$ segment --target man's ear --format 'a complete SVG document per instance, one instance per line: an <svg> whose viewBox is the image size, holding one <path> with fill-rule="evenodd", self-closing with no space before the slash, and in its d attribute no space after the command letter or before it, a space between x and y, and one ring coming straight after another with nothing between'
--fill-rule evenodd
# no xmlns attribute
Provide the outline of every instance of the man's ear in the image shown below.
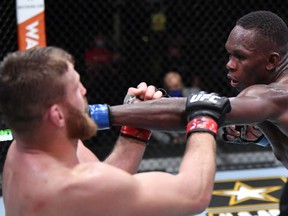
<svg viewBox="0 0 288 216"><path fill-rule="evenodd" d="M266 69L269 71L273 70L278 66L280 61L280 57L279 53L275 52L274 52L272 53L271 53L268 59L267 66L266 64Z"/></svg>
<svg viewBox="0 0 288 216"><path fill-rule="evenodd" d="M63 127L65 124L65 120L63 110L59 105L55 104L56 105L52 105L49 110L49 117L52 122L53 123L59 127Z"/></svg>

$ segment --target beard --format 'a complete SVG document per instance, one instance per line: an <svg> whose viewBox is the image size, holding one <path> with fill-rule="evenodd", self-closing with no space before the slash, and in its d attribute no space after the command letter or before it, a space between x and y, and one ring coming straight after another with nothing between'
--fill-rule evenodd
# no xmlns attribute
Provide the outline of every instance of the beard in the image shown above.
<svg viewBox="0 0 288 216"><path fill-rule="evenodd" d="M70 104L67 104L68 114L65 120L67 127L67 136L72 139L79 139L83 141L89 139L93 136L96 135L97 129L98 128L95 122L89 117L88 113L84 112L85 111L82 112L79 110L75 108Z"/></svg>

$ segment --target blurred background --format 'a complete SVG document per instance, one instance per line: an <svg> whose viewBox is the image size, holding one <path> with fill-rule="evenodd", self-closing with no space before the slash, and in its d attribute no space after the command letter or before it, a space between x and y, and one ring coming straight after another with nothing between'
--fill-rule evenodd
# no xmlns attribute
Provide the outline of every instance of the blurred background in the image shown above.
<svg viewBox="0 0 288 216"><path fill-rule="evenodd" d="M82 81L88 90L88 99L90 104L99 103L107 103L111 105L121 104L128 88L134 86L143 81L165 89L172 96L185 96L191 92L203 90L209 92L213 91L226 96L232 96L238 93L229 87L225 66L228 56L225 50L225 43L229 33L235 24L236 20L246 13L256 10L269 10L275 12L287 22L288 16L287 11L288 1L274 0L240 0L236 1L222 0L127 0L71 0L59 1L45 0L45 16L47 45L61 47L71 53L76 58L76 68L82 77ZM185 148L185 135L180 133L166 133L155 131L145 153L143 162L138 171L161 170L176 172L183 152ZM228 144L219 140L217 165L219 170L231 170L278 166L271 149L249 145L241 146ZM16 6L14 1L8 0L0 0L0 61L8 53L18 49L17 39ZM119 128L115 127L110 130L98 132L98 135L85 143L101 159L105 158L110 152L119 133ZM1 141L0 145L1 155L1 172L10 141ZM5 123L2 120L0 135L7 134Z"/></svg>

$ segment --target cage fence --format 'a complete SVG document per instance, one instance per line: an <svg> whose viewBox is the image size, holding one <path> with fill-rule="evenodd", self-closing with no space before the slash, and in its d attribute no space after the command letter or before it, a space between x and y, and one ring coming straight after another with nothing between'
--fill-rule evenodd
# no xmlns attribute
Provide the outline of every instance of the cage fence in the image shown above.
<svg viewBox="0 0 288 216"><path fill-rule="evenodd" d="M269 10L275 12L287 22L288 17L286 9L288 2L277 0L257 1L241 0L237 1L193 0L98 0L75 0L57 1L45 0L45 14L47 45L60 47L68 51L75 57L77 70L81 74L82 80L88 91L87 95L89 103L106 103L112 105L117 105L122 103L128 87L135 86L142 81L165 89L169 92L168 85L164 78L171 71L180 74L184 88L190 90L199 89L209 92L217 92L222 95L231 96L238 94L228 85L225 65L228 58L225 49L225 43L229 33L238 18L247 13L254 10ZM157 170L176 171L185 147L185 135L180 133L164 133L155 131L144 156L144 160L140 167L140 171L151 170ZM219 169L234 169L264 166L274 166L278 164L270 148L264 148L253 145L240 146L236 145L229 145L220 140L218 144L218 154L217 163ZM17 35L15 2L10 0L2 0L0 4L0 61L7 53L17 50ZM119 128L115 127L109 131L99 131L97 135L84 144L102 159L106 157L112 149L119 133ZM1 163L4 163L6 150L9 143L3 141L1 145L2 153ZM184 96L184 91L174 93L171 89L170 94ZM2 128L5 129L5 123L2 122Z"/></svg>

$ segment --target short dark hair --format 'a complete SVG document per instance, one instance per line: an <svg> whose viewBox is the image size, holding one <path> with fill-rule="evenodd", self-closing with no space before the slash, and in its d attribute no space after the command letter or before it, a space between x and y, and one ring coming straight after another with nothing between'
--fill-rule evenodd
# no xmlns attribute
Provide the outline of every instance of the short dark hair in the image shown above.
<svg viewBox="0 0 288 216"><path fill-rule="evenodd" d="M236 25L243 27L245 29L256 29L256 30L259 34L263 36L271 42L276 45L278 49L284 48L285 50L287 49L288 39L288 29L286 24L283 19L274 13L269 11L255 11L247 14L240 18L236 23Z"/></svg>
<svg viewBox="0 0 288 216"><path fill-rule="evenodd" d="M38 47L24 51L18 51L8 54L1 63L0 68L0 108L6 122L11 129L19 133L22 133L28 130L32 130L41 121L45 110L54 103L65 98L65 89L63 83L60 78L68 69L67 61L68 62L74 63L73 57L65 51L59 48L53 47Z"/></svg>

